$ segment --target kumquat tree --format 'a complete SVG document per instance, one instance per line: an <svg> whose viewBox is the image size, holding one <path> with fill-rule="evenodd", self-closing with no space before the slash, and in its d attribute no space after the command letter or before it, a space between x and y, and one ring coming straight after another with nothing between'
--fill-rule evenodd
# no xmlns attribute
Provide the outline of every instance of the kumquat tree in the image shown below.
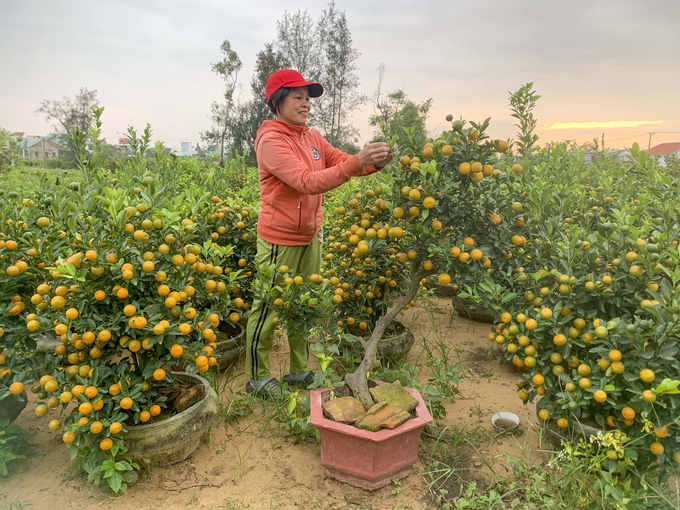
<svg viewBox="0 0 680 510"><path fill-rule="evenodd" d="M377 367L377 346L390 322L405 308L412 306L418 290L430 275L436 275L440 283L449 284L453 278L467 281L504 267L514 241L499 213L506 210L507 194L500 191L504 181L521 172L521 167L515 164L509 176L494 167L498 154L509 150L508 141L490 139L486 132L490 123L488 119L482 123L452 121L452 128L434 142L429 142L407 129L404 135L392 138L389 144L398 148L397 163L393 164L386 184L356 195L336 209L326 257L329 269L325 272L335 290L335 301L342 309L341 315L351 334L365 349L364 358L357 371L345 376L345 381L366 408L374 404L367 387L367 375ZM491 234L474 240L479 232ZM481 218L486 226L473 226Z"/></svg>

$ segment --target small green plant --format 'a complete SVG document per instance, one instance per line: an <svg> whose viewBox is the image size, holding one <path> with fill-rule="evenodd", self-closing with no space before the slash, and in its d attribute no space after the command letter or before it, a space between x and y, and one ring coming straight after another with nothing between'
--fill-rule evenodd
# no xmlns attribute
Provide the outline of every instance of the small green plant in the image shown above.
<svg viewBox="0 0 680 510"><path fill-rule="evenodd" d="M611 442L622 445L612 438L603 438L586 443L563 450L550 462L548 467L533 464L523 459L517 460L507 453L506 460L512 469L514 475L491 484L485 491L481 489L475 481L463 482L459 494L451 494L444 483L453 475L453 468L442 463L431 465L426 473L429 478L429 485L436 502L442 509L471 510L513 509L532 510L629 510L675 509L680 508L680 501L668 483L631 472L625 477L601 470L602 462L607 463L606 451L611 448Z"/></svg>
<svg viewBox="0 0 680 510"><path fill-rule="evenodd" d="M393 480L392 478L392 483L393 487L391 492L395 497L399 496L402 486L400 479L394 478Z"/></svg>
<svg viewBox="0 0 680 510"><path fill-rule="evenodd" d="M22 510L29 507L32 507L33 505L29 503L23 503L19 500L9 501L8 500L6 495L2 494L2 501L0 501L0 508L3 510Z"/></svg>
<svg viewBox="0 0 680 510"><path fill-rule="evenodd" d="M308 397L300 397L298 391L293 391L287 399L286 404L286 411L287 415L284 421L284 426L294 435L294 445L304 441L311 437L315 437L317 444L320 440L318 429L311 425L310 404Z"/></svg>
<svg viewBox="0 0 680 510"><path fill-rule="evenodd" d="M218 508L226 510L246 510L251 508L250 506L239 499L232 499L231 497L227 497L222 504L217 507Z"/></svg>
<svg viewBox="0 0 680 510"><path fill-rule="evenodd" d="M0 421L0 478L6 477L13 473L17 472L22 462L30 457L36 456L41 454L35 452L28 441L29 434L19 427L10 424L9 419L5 418Z"/></svg>
<svg viewBox="0 0 680 510"><path fill-rule="evenodd" d="M502 495L492 489L486 494L480 493L476 482L470 482L466 487L463 495L452 503L447 501L442 504L442 510L449 510L453 509L460 510L471 510L492 509L494 508L503 509L507 507L503 501ZM443 490L441 494L441 498L445 498L449 491Z"/></svg>
<svg viewBox="0 0 680 510"><path fill-rule="evenodd" d="M95 465L90 470L90 466L83 466L88 473L88 481L98 485L104 490L107 485L117 494L126 492L128 484L136 483L138 476L136 472L141 468L137 463L121 460L117 461L109 460L105 460L97 466L95 461L90 461Z"/></svg>
<svg viewBox="0 0 680 510"><path fill-rule="evenodd" d="M335 368L337 364L336 359L329 351L334 348L337 350L337 344L328 345L321 343L315 343L310 350L317 359L319 364L320 369L315 372L313 381L311 388L327 387L332 389L341 384L341 377L336 373Z"/></svg>
<svg viewBox="0 0 680 510"><path fill-rule="evenodd" d="M242 455L240 451L236 445L235 447L238 458L236 459L237 463L237 479L240 479L241 476L246 463L251 454L252 442L247 448Z"/></svg>

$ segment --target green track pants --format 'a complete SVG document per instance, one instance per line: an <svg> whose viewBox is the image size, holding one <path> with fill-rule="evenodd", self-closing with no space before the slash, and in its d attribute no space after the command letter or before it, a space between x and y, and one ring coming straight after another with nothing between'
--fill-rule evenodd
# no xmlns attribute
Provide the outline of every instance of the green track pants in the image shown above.
<svg viewBox="0 0 680 510"><path fill-rule="evenodd" d="M260 300L256 299L253 304L247 327L246 373L252 379L266 379L270 377L269 354L273 346L274 328L273 320L277 313ZM314 239L309 245L299 246L288 246L271 244L259 237L257 241L257 253L255 261L256 265L265 264L274 264L278 267L285 265L292 271L306 279L313 274L320 272L321 258L321 243L316 235ZM309 353L308 342L300 335L287 335L290 348L290 373L300 374L308 371L307 365Z"/></svg>

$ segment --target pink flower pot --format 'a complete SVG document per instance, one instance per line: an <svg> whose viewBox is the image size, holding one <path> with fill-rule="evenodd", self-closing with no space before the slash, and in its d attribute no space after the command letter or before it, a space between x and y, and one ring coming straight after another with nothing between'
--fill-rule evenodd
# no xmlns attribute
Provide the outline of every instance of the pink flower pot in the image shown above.
<svg viewBox="0 0 680 510"><path fill-rule="evenodd" d="M417 416L392 430L386 429L374 432L326 419L323 415L322 403L330 398L330 389L326 388L310 392L311 422L320 432L321 450L321 462L329 476L363 489L374 490L387 485L395 478L403 478L407 476L418 459L419 438L426 425L432 422L432 418L419 392L413 389L404 388L419 401L416 411ZM385 383L375 381L380 385Z"/></svg>

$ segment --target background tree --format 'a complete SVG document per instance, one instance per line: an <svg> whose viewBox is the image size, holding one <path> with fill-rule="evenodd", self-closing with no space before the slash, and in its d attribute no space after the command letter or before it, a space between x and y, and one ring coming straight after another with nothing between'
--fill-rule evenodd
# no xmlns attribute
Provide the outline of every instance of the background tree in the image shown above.
<svg viewBox="0 0 680 510"><path fill-rule="evenodd" d="M67 138L73 134L75 127L79 127L83 133L87 133L89 129L94 123L94 117L92 108L98 106L97 90L90 90L85 87L80 89L73 99L65 96L60 100L43 100L36 110L36 113L44 114L48 122L57 121L53 127L55 135L59 136L65 146L67 143Z"/></svg>
<svg viewBox="0 0 680 510"><path fill-rule="evenodd" d="M323 96L314 100L312 109L307 125L318 129L331 144L350 153L358 152L357 141L357 130L351 125L351 114L367 99L358 92L359 82L356 63L361 54L353 47L351 34L344 11L339 11L336 7L333 1L315 23L306 11L298 11L293 14L286 13L281 21L277 22L277 36L274 46L280 53L289 67L301 73L306 79L321 82L325 90Z"/></svg>
<svg viewBox="0 0 680 510"><path fill-rule="evenodd" d="M201 138L209 145L213 144L220 147L220 166L224 166L225 145L231 132L230 125L234 103L234 94L236 87L238 77L238 73L242 66L242 63L236 52L233 50L229 41L227 39L221 44L220 49L224 56L223 60L211 64L212 71L223 79L226 86L224 94L224 100L221 102L216 101L212 103L210 117L213 123L213 127L201 133Z"/></svg>
<svg viewBox="0 0 680 510"><path fill-rule="evenodd" d="M317 36L321 46L321 71L318 79L325 88L324 94L314 104L317 114L314 118L315 124L331 144L348 152L358 149L355 144L358 140L357 131L351 123L351 115L360 105L366 102L367 98L358 92L359 81L356 62L361 55L354 47L345 12L336 10L335 2L331 2L326 10L324 10L317 26Z"/></svg>
<svg viewBox="0 0 680 510"><path fill-rule="evenodd" d="M12 164L13 160L17 157L18 143L22 138L17 139L14 134L4 128L0 128L0 171L7 171Z"/></svg>
<svg viewBox="0 0 680 510"><path fill-rule="evenodd" d="M317 37L317 27L313 19L307 12L298 10L295 14L290 14L286 11L282 19L277 22L277 37L274 45L278 53L291 68L297 70L308 80L316 81L320 78L322 62L321 53L322 42Z"/></svg>
<svg viewBox="0 0 680 510"><path fill-rule="evenodd" d="M228 84L224 103L214 102L211 107L211 117L214 127L200 134L206 144L220 147L221 162L226 151L230 156L244 155L248 164L256 165L254 146L257 130L264 120L272 118L270 111L264 102L266 83L269 76L278 70L288 68L295 69L309 80L322 82L325 89L324 95L314 101L308 125L318 129L331 144L349 153L357 153L357 131L350 122L351 114L367 99L357 92L359 83L356 62L360 55L352 45L352 40L345 15L331 3L317 22L305 11L287 12L277 24L277 38L257 54L255 68L250 84L251 99L243 102L235 100L236 75L241 66L241 62L226 40L222 48L225 58L217 69L213 63L213 71L222 76Z"/></svg>
<svg viewBox="0 0 680 510"><path fill-rule="evenodd" d="M262 122L273 117L265 101L265 90L268 77L278 70L291 67L289 61L280 50L276 50L274 43L268 43L262 51L258 52L253 76L250 83L252 99L237 106L232 124L232 144L230 152L233 156L237 153L245 155L247 164L256 166L256 159L254 149L254 143L257 131Z"/></svg>
<svg viewBox="0 0 680 510"><path fill-rule="evenodd" d="M426 121L433 102L431 98L421 103L416 103L408 98L403 90L398 90L383 97L382 89L385 72L385 66L382 62L377 69L378 73L378 87L372 99L374 106L374 115L369 117L369 124L378 128L371 142L388 140L379 127L383 121L389 126L387 132L390 137L403 133L402 128L411 127L415 128L415 135L426 136Z"/></svg>

